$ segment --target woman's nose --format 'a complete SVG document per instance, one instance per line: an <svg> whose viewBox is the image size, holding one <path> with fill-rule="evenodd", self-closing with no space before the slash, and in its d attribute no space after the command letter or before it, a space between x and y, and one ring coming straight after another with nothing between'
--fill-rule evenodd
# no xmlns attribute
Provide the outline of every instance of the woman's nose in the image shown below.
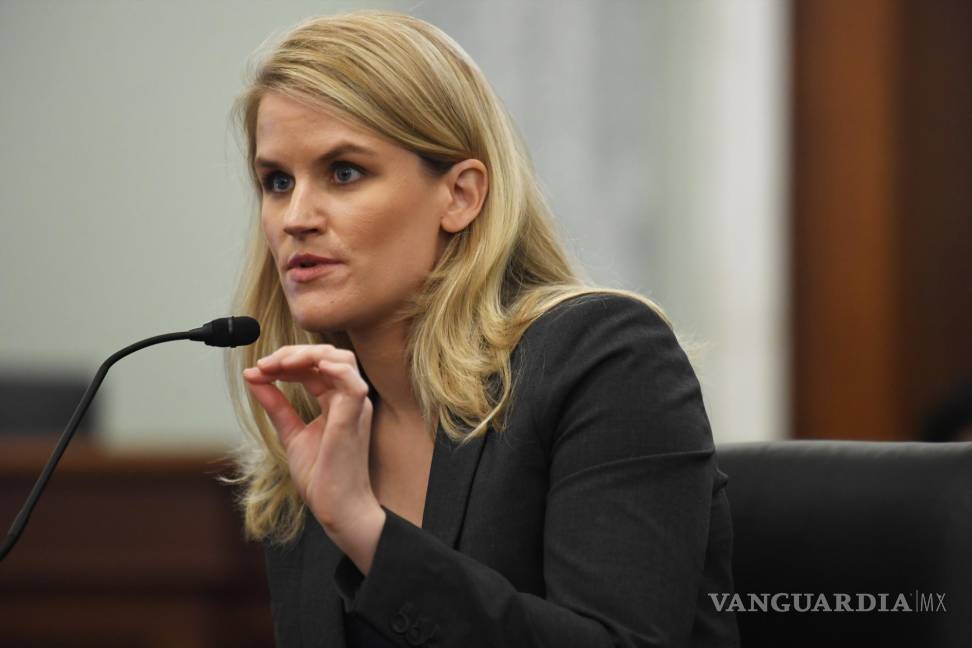
<svg viewBox="0 0 972 648"><path fill-rule="evenodd" d="M318 232L324 227L325 219L315 201L315 197L311 188L305 185L294 189L290 203L284 215L284 231L291 236L299 237L312 232Z"/></svg>

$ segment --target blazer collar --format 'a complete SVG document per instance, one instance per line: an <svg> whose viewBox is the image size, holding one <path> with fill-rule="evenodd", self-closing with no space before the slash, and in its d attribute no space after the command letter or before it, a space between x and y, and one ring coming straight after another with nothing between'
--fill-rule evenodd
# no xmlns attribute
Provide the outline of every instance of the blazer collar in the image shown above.
<svg viewBox="0 0 972 648"><path fill-rule="evenodd" d="M334 571L343 554L326 534L316 519L308 512L304 540L302 568L300 574L300 630L304 646L344 646L345 642L343 619L344 605L334 584ZM424 510L422 528L449 547L457 548L471 487L484 448L485 436L481 436L461 448L445 434L440 423L437 429Z"/></svg>

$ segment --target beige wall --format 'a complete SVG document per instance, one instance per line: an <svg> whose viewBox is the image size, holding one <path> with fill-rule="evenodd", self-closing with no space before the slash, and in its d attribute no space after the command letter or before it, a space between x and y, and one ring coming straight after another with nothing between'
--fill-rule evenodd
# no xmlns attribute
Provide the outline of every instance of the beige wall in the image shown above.
<svg viewBox="0 0 972 648"><path fill-rule="evenodd" d="M0 371L73 373L89 379L106 356L143 337L195 327L229 313L229 301L250 212L239 152L227 120L248 56L265 38L306 16L362 6L402 9L439 25L466 47L495 85L524 132L567 238L598 281L643 291L659 301L686 332L709 341L712 349L699 366L717 440L773 437L781 424L784 369L780 289L773 277L780 275L783 5L770 0L731 3L707 2L385 2L66 2L7 0L0 4L0 223ZM220 351L197 343L175 342L141 351L114 366L97 396L104 415L103 438L112 446L224 447L239 438L222 379Z"/></svg>

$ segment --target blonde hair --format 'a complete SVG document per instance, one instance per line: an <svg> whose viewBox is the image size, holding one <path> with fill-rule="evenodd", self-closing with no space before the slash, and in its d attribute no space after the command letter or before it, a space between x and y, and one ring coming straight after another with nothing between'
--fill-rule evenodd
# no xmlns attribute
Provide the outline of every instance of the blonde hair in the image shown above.
<svg viewBox="0 0 972 648"><path fill-rule="evenodd" d="M672 325L659 306L632 291L598 287L579 274L562 246L528 152L515 124L475 63L453 39L433 25L397 11L366 10L307 19L292 29L260 62L233 108L234 118L245 137L247 161L257 200L262 200L260 181L253 169L256 115L261 97L272 91L331 110L335 109L420 156L429 172L442 174L456 162L475 157L488 169L489 191L480 213L463 231L454 234L423 287L402 310L409 330L406 352L412 388L433 436L439 423L452 440L462 443L485 434L490 425L501 432L513 397L510 355L527 327L548 309L567 299L589 293L614 293L641 301ZM258 318L262 332L257 343L228 351L225 368L233 406L246 434L242 445L230 452L237 474L222 481L245 486L238 497L247 539L289 544L301 534L306 510L290 478L285 452L266 413L243 386L242 370L283 345L328 344L354 350L346 333L309 332L298 327L291 316L272 257L256 217L253 223L233 313ZM306 423L320 415L318 403L297 383L278 384ZM498 378L498 394L492 394L487 382Z"/></svg>

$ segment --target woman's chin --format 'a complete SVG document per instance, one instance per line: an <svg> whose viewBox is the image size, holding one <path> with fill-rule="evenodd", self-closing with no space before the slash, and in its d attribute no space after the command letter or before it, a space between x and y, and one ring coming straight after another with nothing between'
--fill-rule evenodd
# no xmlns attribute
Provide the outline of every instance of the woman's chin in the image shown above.
<svg viewBox="0 0 972 648"><path fill-rule="evenodd" d="M332 314L308 313L298 312L293 313L294 320L298 327L308 332L315 333L329 333L342 330L344 329L342 322Z"/></svg>

